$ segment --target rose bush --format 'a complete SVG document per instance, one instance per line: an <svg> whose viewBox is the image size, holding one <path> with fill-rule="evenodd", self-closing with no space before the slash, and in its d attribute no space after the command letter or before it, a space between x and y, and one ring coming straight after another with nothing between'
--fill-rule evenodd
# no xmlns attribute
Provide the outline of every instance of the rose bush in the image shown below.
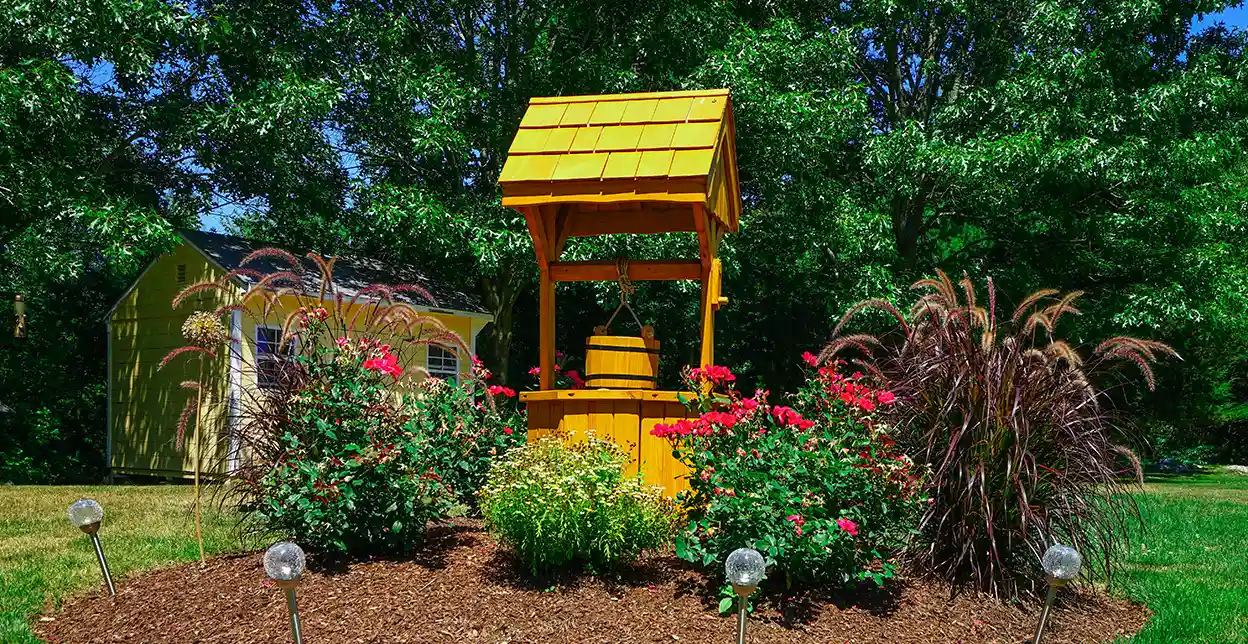
<svg viewBox="0 0 1248 644"><path fill-rule="evenodd" d="M374 341L343 338L294 357L284 370L283 386L270 393L262 417L267 421L262 459L237 473L240 508L264 529L287 535L314 549L359 554L406 552L422 541L427 523L469 511L493 459L524 440L524 419L515 411L514 392L485 384L490 374L474 360L473 372L458 385L435 377L411 378L389 346Z"/></svg>
<svg viewBox="0 0 1248 644"><path fill-rule="evenodd" d="M876 406L894 403L891 393L867 388L859 374L844 376L833 365L814 372L788 406L771 404L767 390L744 398L735 387L735 376L722 365L687 371L687 386L698 394L687 403L699 417L656 427L651 433L671 440L675 454L690 468L690 491L681 498L690 520L676 540L676 554L682 558L706 566L720 566L729 552L743 546L754 547L786 577L787 583L838 582L871 579L880 584L894 573L890 557L909 535L919 504L919 476L910 460L897 451L886 426L876 421L871 412Z"/></svg>

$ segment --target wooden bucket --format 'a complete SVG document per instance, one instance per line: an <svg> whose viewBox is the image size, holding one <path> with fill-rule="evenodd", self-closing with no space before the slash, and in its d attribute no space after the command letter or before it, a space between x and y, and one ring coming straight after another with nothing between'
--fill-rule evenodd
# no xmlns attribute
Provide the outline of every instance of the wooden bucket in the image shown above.
<svg viewBox="0 0 1248 644"><path fill-rule="evenodd" d="M656 389L659 355L659 344L658 340L629 336L596 335L587 339L584 378L588 389L606 388L613 389Z"/></svg>

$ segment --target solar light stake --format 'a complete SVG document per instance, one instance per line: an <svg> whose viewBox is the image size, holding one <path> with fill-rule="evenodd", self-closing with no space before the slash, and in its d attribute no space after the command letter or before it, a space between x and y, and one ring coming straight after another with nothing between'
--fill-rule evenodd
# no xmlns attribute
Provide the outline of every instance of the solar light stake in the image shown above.
<svg viewBox="0 0 1248 644"><path fill-rule="evenodd" d="M306 563L305 554L299 546L291 542L284 541L273 545L265 553L263 562L266 573L284 591L288 610L292 637L295 644L302 644L301 627L297 608L296 590Z"/></svg>
<svg viewBox="0 0 1248 644"><path fill-rule="evenodd" d="M745 636L747 612L747 598L756 590L757 586L765 576L765 562L760 553L755 550L747 548L741 548L734 551L728 556L725 566L726 577L738 596L738 644L745 644Z"/></svg>
<svg viewBox="0 0 1248 644"><path fill-rule="evenodd" d="M1049 586L1044 607L1041 614L1033 644L1040 644L1048 617L1058 588L1065 585L1079 574L1082 562L1081 557L1075 549L1062 545L1054 545L1045 552L1042 559L1042 567L1046 574Z"/></svg>
<svg viewBox="0 0 1248 644"><path fill-rule="evenodd" d="M69 507L68 512L69 519L73 525L89 535L93 543L104 582L110 595L116 595L115 587L110 574L105 556L97 533L102 524L103 516L103 510L99 503L91 499L82 498L77 501Z"/></svg>

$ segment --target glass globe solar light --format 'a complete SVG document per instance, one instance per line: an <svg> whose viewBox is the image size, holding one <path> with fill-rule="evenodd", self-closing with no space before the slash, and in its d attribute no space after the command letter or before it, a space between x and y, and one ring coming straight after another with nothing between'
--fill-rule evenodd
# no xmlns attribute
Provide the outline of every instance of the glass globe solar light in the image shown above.
<svg viewBox="0 0 1248 644"><path fill-rule="evenodd" d="M1044 606L1041 614L1033 644L1040 644L1048 617L1056 596L1057 589L1067 584L1079 574L1082 564L1082 558L1078 551L1071 547L1059 544L1049 547L1042 557L1041 562L1049 586Z"/></svg>
<svg viewBox="0 0 1248 644"><path fill-rule="evenodd" d="M69 506L67 514L71 524L80 529L91 538L100 567L103 580L111 596L116 594L115 587L111 577L98 534L103 520L103 510L101 505L93 499L81 498Z"/></svg>
<svg viewBox="0 0 1248 644"><path fill-rule="evenodd" d="M263 563L266 573L285 593L293 641L297 644L302 644L301 629L297 606L296 589L304 571L306 563L305 552L296 544L287 540L272 545L264 554Z"/></svg>
<svg viewBox="0 0 1248 644"><path fill-rule="evenodd" d="M103 518L103 510L101 505L93 499L81 498L69 506L68 515L70 522L87 534L95 533L100 528Z"/></svg>
<svg viewBox="0 0 1248 644"><path fill-rule="evenodd" d="M1064 545L1054 545L1047 550L1042 558L1042 567L1046 573L1050 584L1064 585L1077 576L1081 570L1082 562L1082 557L1075 549Z"/></svg>
<svg viewBox="0 0 1248 644"><path fill-rule="evenodd" d="M741 548L732 552L727 558L725 565L726 577L738 596L738 644L744 644L746 623L747 607L746 598L755 591L758 585L765 577L766 563L762 556L758 551L748 548Z"/></svg>

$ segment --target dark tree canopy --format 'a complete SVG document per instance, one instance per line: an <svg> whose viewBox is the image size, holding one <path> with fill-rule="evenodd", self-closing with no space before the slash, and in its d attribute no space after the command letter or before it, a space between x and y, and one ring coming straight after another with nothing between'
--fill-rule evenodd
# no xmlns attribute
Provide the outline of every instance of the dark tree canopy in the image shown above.
<svg viewBox="0 0 1248 644"><path fill-rule="evenodd" d="M1163 436L1176 431L1195 440L1227 440L1248 416L1248 250L1248 83L1243 32L1217 26L1193 32L1193 17L1226 8L1226 1L1061 0L1054 2L651 0L202 2L94 0L90 2L7 3L0 8L0 290L30 294L32 339L0 353L0 400L15 411L0 415L0 479L89 478L99 471L104 417L103 313L150 257L168 248L174 229L224 216L236 233L330 253L347 251L427 265L480 292L498 317L479 347L497 370L519 380L535 356L534 260L522 219L500 206L496 178L530 96L725 87L732 89L745 208L742 231L725 242L727 306L718 322L720 359L780 390L795 382L800 351L820 346L848 304L872 296L892 297L933 269L993 276L1006 301L1042 287L1087 291L1082 315L1065 334L1076 341L1122 334L1156 337L1175 346L1187 361L1161 372L1161 395L1120 401ZM644 284L637 297L641 314L657 325L673 355L663 368L670 375L693 350L696 312L683 284ZM616 297L606 284L560 287L561 345L573 355ZM568 250L577 258L690 254L692 240L677 235L580 241ZM54 381L33 382L27 373L59 364Z"/></svg>

